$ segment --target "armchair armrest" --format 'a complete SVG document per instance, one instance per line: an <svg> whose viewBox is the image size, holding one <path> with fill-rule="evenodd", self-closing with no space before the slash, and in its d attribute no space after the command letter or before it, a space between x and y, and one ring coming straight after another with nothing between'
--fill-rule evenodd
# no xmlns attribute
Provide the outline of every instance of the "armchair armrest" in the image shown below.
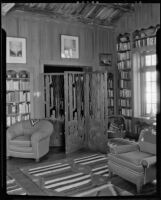
<svg viewBox="0 0 161 200"><path fill-rule="evenodd" d="M144 165L142 166L147 168L150 167L152 164L153 166L156 162L156 156L151 156L153 157L144 158L141 162L141 164Z"/></svg>
<svg viewBox="0 0 161 200"><path fill-rule="evenodd" d="M7 130L7 140L11 140L18 136L22 135L24 135L19 132L15 132L14 130Z"/></svg>
<svg viewBox="0 0 161 200"><path fill-rule="evenodd" d="M128 152L135 151L139 150L139 145L137 144L126 144L128 145L114 146L110 148L111 153L118 154L124 153Z"/></svg>

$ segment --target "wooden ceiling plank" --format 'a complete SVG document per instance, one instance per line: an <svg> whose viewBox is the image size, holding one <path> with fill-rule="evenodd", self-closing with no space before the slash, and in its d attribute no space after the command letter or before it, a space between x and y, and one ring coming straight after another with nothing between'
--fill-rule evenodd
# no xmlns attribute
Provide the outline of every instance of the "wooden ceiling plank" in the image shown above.
<svg viewBox="0 0 161 200"><path fill-rule="evenodd" d="M2 15L5 16L15 5L15 3L2 3Z"/></svg>
<svg viewBox="0 0 161 200"><path fill-rule="evenodd" d="M84 17L86 18L89 17L90 14L95 10L96 6L97 5L92 5L92 7L89 11Z"/></svg>

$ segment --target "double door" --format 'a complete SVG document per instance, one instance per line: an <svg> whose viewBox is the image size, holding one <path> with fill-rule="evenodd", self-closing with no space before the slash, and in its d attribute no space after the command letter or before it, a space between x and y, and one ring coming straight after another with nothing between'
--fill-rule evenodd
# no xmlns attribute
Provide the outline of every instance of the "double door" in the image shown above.
<svg viewBox="0 0 161 200"><path fill-rule="evenodd" d="M82 148L88 148L92 149L99 145L99 143L104 142L105 135L105 130L107 127L108 107L107 86L107 72L65 72L62 74L44 74L44 96L47 118L53 113L57 116L58 111L51 111L55 104L57 102L58 110L60 110L60 106L58 102L54 99L59 99L55 96L59 97L64 98L64 111L62 119L64 119L65 133L65 151L67 154L78 150ZM56 76L62 76L61 80L62 79L59 83L59 87L62 88L62 82L63 82L64 87L58 91L53 91L56 86L54 81L56 80Z"/></svg>

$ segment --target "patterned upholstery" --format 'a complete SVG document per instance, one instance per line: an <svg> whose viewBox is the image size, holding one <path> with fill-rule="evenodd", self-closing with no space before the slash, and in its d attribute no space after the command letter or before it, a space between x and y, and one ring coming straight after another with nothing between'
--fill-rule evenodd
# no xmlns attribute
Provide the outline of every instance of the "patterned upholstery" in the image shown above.
<svg viewBox="0 0 161 200"><path fill-rule="evenodd" d="M123 138L125 137L126 127L125 120L123 116L119 115L112 115L114 116L109 116L108 121L109 121L108 126L108 138Z"/></svg>
<svg viewBox="0 0 161 200"><path fill-rule="evenodd" d="M138 143L136 143L120 146L115 146L110 148L113 148L109 154L108 153L109 160L108 162L110 174L114 173L131 182L137 185L137 192L140 192L142 185L143 185L156 179L156 136L155 131L154 131L150 128L149 128L141 131L141 132Z"/></svg>

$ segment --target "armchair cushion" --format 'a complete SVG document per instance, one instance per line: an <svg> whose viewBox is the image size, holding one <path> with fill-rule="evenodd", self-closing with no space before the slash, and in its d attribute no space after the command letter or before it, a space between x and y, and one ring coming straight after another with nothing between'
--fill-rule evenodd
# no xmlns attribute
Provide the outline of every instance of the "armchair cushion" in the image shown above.
<svg viewBox="0 0 161 200"><path fill-rule="evenodd" d="M10 145L18 146L17 147L19 146L20 147L31 147L31 137L26 135L25 136L21 135L23 136L19 136L15 137L12 141L11 139L9 143L10 143Z"/></svg>
<svg viewBox="0 0 161 200"><path fill-rule="evenodd" d="M151 156L153 157L144 158L141 163L142 163L143 166L147 168L151 166L152 165L156 164L156 156Z"/></svg>
<svg viewBox="0 0 161 200"><path fill-rule="evenodd" d="M150 156L149 154L144 152L132 151L133 152L128 152L120 154L118 154L118 158L122 159L128 162L132 163L136 165L140 165L142 160L145 158L151 157Z"/></svg>
<svg viewBox="0 0 161 200"><path fill-rule="evenodd" d="M137 164L130 162L128 162L128 161L121 158L120 157L121 154L115 154L110 153L109 155L108 153L109 162L109 166L112 164L110 163L114 163L116 166L120 166L125 169L129 169L130 167L131 171L135 171L139 173L143 173L144 172L143 167L142 165L137 163Z"/></svg>
<svg viewBox="0 0 161 200"><path fill-rule="evenodd" d="M10 145L10 151L18 152L25 153L32 153L33 151L32 147L22 147L18 146Z"/></svg>
<svg viewBox="0 0 161 200"><path fill-rule="evenodd" d="M138 153L138 151L132 151L134 152L130 152L119 154L114 154L110 153L109 156L108 154L110 162L113 161L111 162L118 163L116 164L125 167L123 168L128 168L137 172L142 173L144 172L144 169L143 169L141 161L146 157L146 158L149 157L149 154L141 152Z"/></svg>
<svg viewBox="0 0 161 200"><path fill-rule="evenodd" d="M128 144L126 145L114 146L110 148L111 153L117 154L130 152L133 151L139 151L139 146L136 144Z"/></svg>

